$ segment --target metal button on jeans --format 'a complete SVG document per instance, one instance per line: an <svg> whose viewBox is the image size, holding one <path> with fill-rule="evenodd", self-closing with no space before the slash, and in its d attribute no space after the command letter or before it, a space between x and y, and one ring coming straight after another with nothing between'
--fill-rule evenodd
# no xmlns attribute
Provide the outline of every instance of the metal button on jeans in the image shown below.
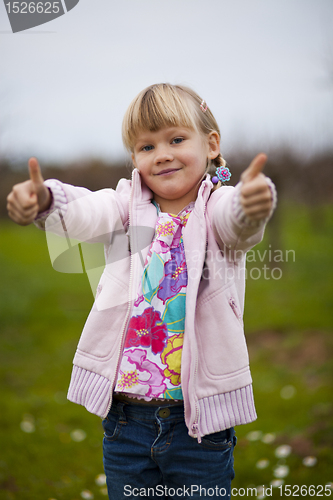
<svg viewBox="0 0 333 500"><path fill-rule="evenodd" d="M168 408L163 408L161 409L160 409L158 413L161 418L165 418L169 417L170 413L170 409Z"/></svg>

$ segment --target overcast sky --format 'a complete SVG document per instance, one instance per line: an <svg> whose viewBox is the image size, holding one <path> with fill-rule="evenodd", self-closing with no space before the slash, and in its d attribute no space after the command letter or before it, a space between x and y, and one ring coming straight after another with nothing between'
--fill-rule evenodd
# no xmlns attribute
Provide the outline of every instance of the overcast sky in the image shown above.
<svg viewBox="0 0 333 500"><path fill-rule="evenodd" d="M222 135L222 152L226 158L243 144L265 151L282 144L312 152L320 152L333 143L333 0L164 0L80 0L76 7L61 17L41 26L15 34L11 31L4 4L0 3L0 154L15 162L33 155L44 161L55 160L63 162L92 156L110 160L120 157L124 152L120 133L122 118L129 103L142 88L161 81L186 84L194 88L208 103L219 123Z"/></svg>

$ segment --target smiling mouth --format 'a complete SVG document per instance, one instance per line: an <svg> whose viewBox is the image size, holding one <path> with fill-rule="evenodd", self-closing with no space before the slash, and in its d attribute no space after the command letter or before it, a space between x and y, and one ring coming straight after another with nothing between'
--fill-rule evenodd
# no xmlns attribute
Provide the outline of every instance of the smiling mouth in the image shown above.
<svg viewBox="0 0 333 500"><path fill-rule="evenodd" d="M180 170L180 168L167 168L169 169L165 169L161 171L154 175L159 175L157 176L164 175L170 175Z"/></svg>

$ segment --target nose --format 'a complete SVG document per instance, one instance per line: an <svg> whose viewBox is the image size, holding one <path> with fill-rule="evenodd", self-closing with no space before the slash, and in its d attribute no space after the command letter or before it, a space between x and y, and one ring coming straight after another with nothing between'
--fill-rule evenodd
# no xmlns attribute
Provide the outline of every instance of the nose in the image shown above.
<svg viewBox="0 0 333 500"><path fill-rule="evenodd" d="M155 150L155 164L160 164L168 161L172 161L173 159L173 155L171 150L169 146L167 145L159 145Z"/></svg>

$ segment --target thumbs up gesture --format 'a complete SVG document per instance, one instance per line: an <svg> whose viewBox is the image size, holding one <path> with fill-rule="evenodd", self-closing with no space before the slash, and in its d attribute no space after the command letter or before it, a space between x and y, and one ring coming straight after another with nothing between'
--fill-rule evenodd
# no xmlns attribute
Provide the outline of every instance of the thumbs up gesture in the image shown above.
<svg viewBox="0 0 333 500"><path fill-rule="evenodd" d="M240 200L243 210L247 217L252 221L260 220L266 218L270 213L272 206L272 197L270 189L266 181L265 176L262 171L267 161L267 156L260 152L252 161L249 167L242 173L241 178L242 183L240 195Z"/></svg>
<svg viewBox="0 0 333 500"><path fill-rule="evenodd" d="M42 212L46 210L50 207L52 200L52 196L49 190L44 184L44 182L38 162L35 158L30 158L28 165L29 169L30 179L22 183L16 184L7 198L7 208L10 218L15 222L21 225L27 225L33 222L39 212Z"/></svg>

